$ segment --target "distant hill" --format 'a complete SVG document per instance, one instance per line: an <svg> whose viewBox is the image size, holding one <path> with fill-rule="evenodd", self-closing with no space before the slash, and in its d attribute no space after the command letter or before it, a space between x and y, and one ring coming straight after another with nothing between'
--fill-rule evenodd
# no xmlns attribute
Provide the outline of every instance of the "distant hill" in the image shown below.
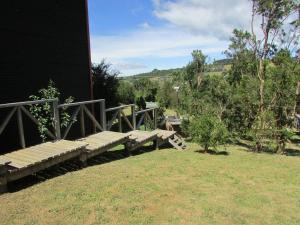
<svg viewBox="0 0 300 225"><path fill-rule="evenodd" d="M182 67L184 68L177 68L173 69L161 70L155 69L150 72L133 75L132 76L120 77L120 79L138 79L142 78L161 79L166 79L170 77L175 72L180 72L184 70L186 68ZM217 60L207 66L207 73L214 73L212 74L221 73L225 71L223 70L227 70L229 65L231 61L230 59L220 59L222 60Z"/></svg>
<svg viewBox="0 0 300 225"><path fill-rule="evenodd" d="M177 69L173 69L161 70L155 69L150 72L138 74L130 76L124 77L121 78L125 79L131 79L148 78L165 78L169 77L175 72L179 72L184 70L184 68L175 68Z"/></svg>

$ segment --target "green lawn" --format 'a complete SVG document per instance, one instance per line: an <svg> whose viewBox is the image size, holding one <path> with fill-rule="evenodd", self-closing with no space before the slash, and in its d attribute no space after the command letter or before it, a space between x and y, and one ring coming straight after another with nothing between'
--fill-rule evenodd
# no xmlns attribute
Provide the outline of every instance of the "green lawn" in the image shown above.
<svg viewBox="0 0 300 225"><path fill-rule="evenodd" d="M0 224L119 224L123 225L130 224L223 224L285 224L289 225L300 224L300 157L292 157L277 155L248 153L239 147L229 147L229 155L213 155L196 153L197 148L194 144L189 150L180 152L173 149L168 149L149 152L104 164L95 165L48 180L17 192L0 195Z"/></svg>

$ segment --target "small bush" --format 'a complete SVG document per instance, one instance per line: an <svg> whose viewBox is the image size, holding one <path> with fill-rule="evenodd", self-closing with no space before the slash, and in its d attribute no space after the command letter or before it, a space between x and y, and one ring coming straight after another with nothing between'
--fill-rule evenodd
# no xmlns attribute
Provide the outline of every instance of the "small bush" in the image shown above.
<svg viewBox="0 0 300 225"><path fill-rule="evenodd" d="M213 147L215 150L218 145L225 144L228 140L229 137L227 129L223 123L217 117L209 115L204 115L198 118L197 118L192 121L191 122L189 129L189 133L193 140L195 142L203 146L205 151L208 151L210 147Z"/></svg>

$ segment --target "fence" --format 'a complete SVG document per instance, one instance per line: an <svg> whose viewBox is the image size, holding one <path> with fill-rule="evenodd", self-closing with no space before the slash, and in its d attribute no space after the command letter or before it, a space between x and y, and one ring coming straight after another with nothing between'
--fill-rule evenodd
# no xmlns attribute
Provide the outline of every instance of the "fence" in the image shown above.
<svg viewBox="0 0 300 225"><path fill-rule="evenodd" d="M62 104L58 106L59 111L60 110L65 110L69 108L74 108L73 114L72 115L70 119L70 121L63 134L63 139L66 139L69 132L74 123L77 121L78 113L80 117L80 120L81 136L84 137L86 136L85 115L91 120L94 127L94 132L98 131L96 130L102 131L106 130L106 126L105 107L105 100L103 99L98 99L100 100L96 100L81 102ZM100 124L97 120L93 114L87 106L88 105L92 105L93 110L95 105L95 104L99 104L100 110Z"/></svg>
<svg viewBox="0 0 300 225"><path fill-rule="evenodd" d="M48 99L46 100L41 100L24 102L20 102L4 104L0 104L0 109L10 109L4 120L0 121L0 137L16 112L17 116L17 121L20 144L22 148L26 147L23 122L23 114L25 114L32 122L38 126L40 125L38 119L25 107L41 104L48 104L52 111L53 131L52 131L47 128L45 132L47 136L54 140L66 139L73 125L79 116L81 136L85 138L86 134L85 115L91 121L94 128L94 132L100 131L111 130L113 125L117 123L119 132L123 132L122 124L123 120L128 126L132 130L140 129L141 125L149 122L155 130L157 127L157 108L146 109L136 112L134 104L120 106L107 109L105 107L105 100L103 99L81 102L62 104L58 105L58 99ZM63 110L73 110L71 114L69 124L63 129L61 128L60 121L60 112ZM96 105L99 105L99 122L95 117L94 110ZM124 110L131 107L131 112L129 115ZM111 112L111 116L107 122L107 114ZM92 111L87 107L91 105ZM127 118L131 116L131 120ZM138 123L136 122L138 117Z"/></svg>
<svg viewBox="0 0 300 225"><path fill-rule="evenodd" d="M39 127L39 122L27 108L26 110L26 106L31 106L41 104L49 104L49 107L53 108L52 109L53 115L53 119L54 133L46 128L46 135L55 140L61 138L60 128L60 124L58 108L58 99L50 99L48 100L41 100L24 102L20 102L4 104L0 104L0 110L3 109L11 109L8 114L1 123L0 128L0 135L2 134L15 113L17 114L17 120L18 130L20 145L23 148L27 147L26 146L26 142L24 133L23 118L23 113L35 124Z"/></svg>

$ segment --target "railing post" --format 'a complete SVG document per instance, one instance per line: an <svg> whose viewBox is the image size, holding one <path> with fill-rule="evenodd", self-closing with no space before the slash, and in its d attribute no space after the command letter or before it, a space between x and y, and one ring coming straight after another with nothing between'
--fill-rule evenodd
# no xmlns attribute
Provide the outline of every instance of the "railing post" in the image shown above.
<svg viewBox="0 0 300 225"><path fill-rule="evenodd" d="M5 165L0 164L0 194L7 192L7 172L8 174L7 166Z"/></svg>
<svg viewBox="0 0 300 225"><path fill-rule="evenodd" d="M21 144L21 147L24 148L26 147L25 139L24 134L24 130L22 116L21 108L19 106L17 109L17 120L18 124L19 136Z"/></svg>
<svg viewBox="0 0 300 225"><path fill-rule="evenodd" d="M82 106L80 106L80 117L81 129L81 133L82 137L85 137L85 127L84 114L84 110Z"/></svg>
<svg viewBox="0 0 300 225"><path fill-rule="evenodd" d="M106 100L104 100L100 102L100 124L102 125L103 131L106 131L107 130L106 117L105 101Z"/></svg>
<svg viewBox="0 0 300 225"><path fill-rule="evenodd" d="M154 111L154 120L153 118L154 122L154 129L157 129L157 123L158 115L157 108L155 108Z"/></svg>
<svg viewBox="0 0 300 225"><path fill-rule="evenodd" d="M59 116L58 99L57 99L53 101L53 114L55 134L56 140L60 140L61 138L60 120Z"/></svg>
<svg viewBox="0 0 300 225"><path fill-rule="evenodd" d="M132 118L132 124L135 131L136 129L136 118L135 105L133 105L131 106Z"/></svg>
<svg viewBox="0 0 300 225"><path fill-rule="evenodd" d="M122 120L121 109L118 109L118 120L119 128L119 132L122 133Z"/></svg>

